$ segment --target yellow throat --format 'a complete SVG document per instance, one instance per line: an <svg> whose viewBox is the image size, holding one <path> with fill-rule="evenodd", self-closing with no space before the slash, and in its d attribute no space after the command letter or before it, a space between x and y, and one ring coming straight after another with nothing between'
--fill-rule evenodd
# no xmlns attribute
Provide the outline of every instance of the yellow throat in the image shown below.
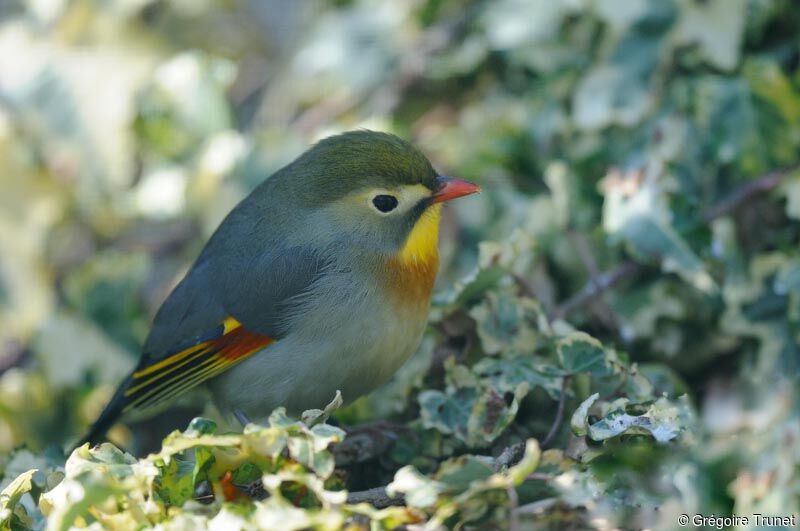
<svg viewBox="0 0 800 531"><path fill-rule="evenodd" d="M438 262L438 242L439 226L441 215L441 204L434 204L423 212L411 231L404 246L396 257L400 263L407 266L420 265L426 265L434 261Z"/></svg>

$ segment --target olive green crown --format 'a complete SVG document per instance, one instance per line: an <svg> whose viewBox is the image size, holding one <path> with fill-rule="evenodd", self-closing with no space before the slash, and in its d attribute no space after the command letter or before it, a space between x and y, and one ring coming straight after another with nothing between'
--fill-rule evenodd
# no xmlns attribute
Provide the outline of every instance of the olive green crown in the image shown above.
<svg viewBox="0 0 800 531"><path fill-rule="evenodd" d="M305 185L297 192L305 204L312 205L334 200L364 188L394 188L404 185L421 184L435 191L437 174L428 160L416 147L392 134L367 130L356 130L323 139L278 173L275 178L295 181L299 180Z"/></svg>

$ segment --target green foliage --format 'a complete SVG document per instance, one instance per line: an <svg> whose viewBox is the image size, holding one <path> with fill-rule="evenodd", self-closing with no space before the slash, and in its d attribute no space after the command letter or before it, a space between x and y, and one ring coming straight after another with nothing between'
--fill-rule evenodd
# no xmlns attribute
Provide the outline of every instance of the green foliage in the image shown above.
<svg viewBox="0 0 800 531"><path fill-rule="evenodd" d="M0 529L138 528L185 529L389 529L408 524L428 528L675 528L679 514L799 514L800 400L800 170L799 12L790 0L716 0L544 1L498 0L351 1L309 6L306 2L67 1L17 2L0 8L0 507ZM182 431L162 438L157 429L187 426L185 406L206 403L191 396L147 425L133 420L111 430L112 443L66 454L133 364L155 310L224 215L253 187L322 136L359 126L392 131L415 141L443 173L476 180L485 191L444 209L441 271L426 337L417 353L385 387L343 409L340 396L295 420L278 410L262 424L240 429L208 406Z"/></svg>
<svg viewBox="0 0 800 531"><path fill-rule="evenodd" d="M46 470L51 488L43 494L37 491L38 507L28 514L20 498L34 493L34 469L20 475L1 493L2 510L9 529L38 527L46 516L48 529L71 529L95 521L110 529L129 529L162 524L164 529L183 529L187 526L272 529L341 529L344 525L369 519L374 529L391 529L401 524L414 523L430 517L433 523L458 518L465 523L486 517L486 513L503 505L504 496L490 498L486 495L517 486L536 468L540 454L535 441L531 441L520 463L501 473L493 473L488 461L466 456L444 462L433 479L425 477L411 467L400 469L388 492L407 494L409 506L376 510L368 505L346 503L346 493L336 488L330 444L342 441L343 430L323 423L310 428L286 417L282 410L275 411L266 426L249 425L243 434L216 435L197 432L197 424L209 425L208 419L196 420L187 431L170 434L160 452L138 460L107 442L91 450L87 444L75 450L63 466ZM202 482L210 482L220 494L203 505L193 500L194 488ZM247 491L257 500L244 497Z"/></svg>

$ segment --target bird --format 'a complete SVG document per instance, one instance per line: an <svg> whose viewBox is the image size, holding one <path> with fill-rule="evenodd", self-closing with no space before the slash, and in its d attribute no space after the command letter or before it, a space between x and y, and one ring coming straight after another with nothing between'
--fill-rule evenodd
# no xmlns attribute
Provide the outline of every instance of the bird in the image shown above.
<svg viewBox="0 0 800 531"><path fill-rule="evenodd" d="M439 261L438 242L442 203L480 191L475 183L438 174L419 148L393 134L358 129L322 139L290 163L266 179L231 210L211 236L197 258L157 311L135 369L125 378L82 441L92 444L102 443L108 430L124 416L156 410L193 388L205 385L219 410L244 420L263 418L282 405L292 415L327 404L339 390L347 403L385 383L419 346L426 324Z"/></svg>

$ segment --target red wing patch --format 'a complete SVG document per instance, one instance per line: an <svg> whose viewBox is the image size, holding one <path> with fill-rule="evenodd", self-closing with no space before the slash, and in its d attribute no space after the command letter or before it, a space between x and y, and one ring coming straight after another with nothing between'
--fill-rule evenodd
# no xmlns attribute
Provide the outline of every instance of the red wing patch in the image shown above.
<svg viewBox="0 0 800 531"><path fill-rule="evenodd" d="M124 411L155 406L180 394L221 373L272 343L272 338L248 331L235 318L228 318L209 334L191 342L182 344L164 358L134 372L129 386L124 395L127 401Z"/></svg>

